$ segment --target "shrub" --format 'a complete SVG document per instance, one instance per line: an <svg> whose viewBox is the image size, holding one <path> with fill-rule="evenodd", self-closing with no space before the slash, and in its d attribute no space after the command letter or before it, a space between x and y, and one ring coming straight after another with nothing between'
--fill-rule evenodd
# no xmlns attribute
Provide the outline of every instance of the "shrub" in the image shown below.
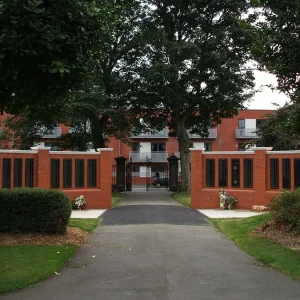
<svg viewBox="0 0 300 300"><path fill-rule="evenodd" d="M270 209L274 222L280 227L286 227L294 231L300 235L300 188L292 191L283 191L279 197L274 197L271 201L270 205Z"/></svg>
<svg viewBox="0 0 300 300"><path fill-rule="evenodd" d="M15 189L0 189L0 231L5 232L31 232L54 233L61 233L65 232L71 213L71 205L68 197L63 192L55 190L51 190L31 188L19 188Z"/></svg>

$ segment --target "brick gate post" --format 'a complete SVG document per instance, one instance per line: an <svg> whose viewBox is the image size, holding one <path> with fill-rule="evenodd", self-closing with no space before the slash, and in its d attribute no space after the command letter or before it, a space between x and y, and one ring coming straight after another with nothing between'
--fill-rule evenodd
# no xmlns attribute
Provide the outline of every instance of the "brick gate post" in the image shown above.
<svg viewBox="0 0 300 300"><path fill-rule="evenodd" d="M200 208L201 198L201 193L203 186L203 174L204 170L203 161L203 153L204 149L196 148L190 148L191 158L191 207L194 208Z"/></svg>

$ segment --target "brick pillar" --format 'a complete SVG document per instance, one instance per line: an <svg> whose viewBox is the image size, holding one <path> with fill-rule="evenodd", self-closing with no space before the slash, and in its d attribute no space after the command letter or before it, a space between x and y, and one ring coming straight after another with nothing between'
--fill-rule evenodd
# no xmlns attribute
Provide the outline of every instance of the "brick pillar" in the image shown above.
<svg viewBox="0 0 300 300"><path fill-rule="evenodd" d="M103 206L103 208L111 208L112 194L112 171L113 153L113 149L111 148L99 148L101 149L97 149L100 153L100 185L99 183L100 188L103 193L103 196L101 200L101 206Z"/></svg>
<svg viewBox="0 0 300 300"><path fill-rule="evenodd" d="M196 148L190 148L191 156L191 207L194 208L200 208L201 206L201 193L203 186L203 169L204 171L203 164L203 153L204 149Z"/></svg>
<svg viewBox="0 0 300 300"><path fill-rule="evenodd" d="M51 176L51 168L50 155L49 153L51 149L51 147L43 147L39 146L37 147L31 147L32 150L34 150L38 151L37 158L35 162L36 166L37 174L35 174L36 178L35 177L36 183L38 188L41 188L50 189L51 184L50 180Z"/></svg>
<svg viewBox="0 0 300 300"><path fill-rule="evenodd" d="M267 157L266 152L272 150L272 147L254 147L249 149L250 150L254 151L253 166L253 188L255 191L255 197L253 203L253 205L259 205L263 203L265 203L266 191L268 186L267 179Z"/></svg>

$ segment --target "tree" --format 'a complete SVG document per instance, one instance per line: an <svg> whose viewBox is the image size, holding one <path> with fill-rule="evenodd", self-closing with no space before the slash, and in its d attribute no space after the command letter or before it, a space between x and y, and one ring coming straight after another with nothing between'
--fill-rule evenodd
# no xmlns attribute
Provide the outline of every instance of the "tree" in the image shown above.
<svg viewBox="0 0 300 300"><path fill-rule="evenodd" d="M52 107L55 103L59 112L61 101L73 90L81 89L86 79L86 75L94 68L95 52L99 52L107 37L110 33L106 21L107 8L98 1L62 0L27 0L23 1L15 0L0 0L0 110L16 114L29 107L33 110L37 111L51 103Z"/></svg>
<svg viewBox="0 0 300 300"><path fill-rule="evenodd" d="M260 138L252 142L261 144L265 146L269 146L273 147L273 150L298 150L300 147L300 108L299 104L287 104L268 116L268 119L264 120L260 125L257 131L258 137Z"/></svg>
<svg viewBox="0 0 300 300"><path fill-rule="evenodd" d="M72 87L57 107L56 103L52 103L46 107L41 107L37 110L27 110L20 113L18 118L14 118L9 124L17 133L19 145L26 146L38 142L43 132L38 131L42 125L48 129L54 121L72 126L72 132L61 137L60 146L64 149L76 149L84 151L92 147L94 149L104 147L108 136L113 136L127 142L136 119L128 108L129 104L127 94L130 77L127 75L139 57L143 55L142 49L143 45L141 21L143 13L142 8L137 0L117 0L113 1L103 0L100 7L105 6L107 14L106 18L109 35L106 36L105 41L94 55L95 60L90 72L85 77L84 85Z"/></svg>
<svg viewBox="0 0 300 300"><path fill-rule="evenodd" d="M299 102L300 83L299 78L300 63L299 59L300 53L300 2L297 0L288 0L284 1L276 0L258 0L253 2L262 10L263 20L257 24L256 39L252 49L255 59L259 62L262 69L274 74L277 78L279 90L291 96L291 100Z"/></svg>
<svg viewBox="0 0 300 300"><path fill-rule="evenodd" d="M130 103L127 95L130 83L132 70L137 62L144 55L143 50L144 44L142 22L144 13L139 1L133 0L123 0L121 1L115 1L110 7L109 21L112 24L110 33L97 58L97 62L89 86L82 90L76 92L71 100L65 107L65 122L73 125L74 129L72 134L63 137L64 147L76 142L74 135L80 136L88 141L92 144L94 149L104 147L108 136L113 136L127 143L131 132L137 119L130 110ZM87 133L85 129L87 122L89 125L89 130ZM112 1L104 1L109 5Z"/></svg>
<svg viewBox="0 0 300 300"><path fill-rule="evenodd" d="M143 23L147 31L147 43L144 60L139 62L135 74L132 74L131 102L132 108L142 115L144 122L157 129L162 128L166 123L178 138L180 152L182 181L180 188L184 191L188 189L189 181L189 150L190 142L188 132L194 133L204 136L208 134L208 128L220 123L222 118L232 117L252 95L253 82L254 78L251 70L245 64L251 56L249 46L252 40L250 26L242 16L249 9L249 1L233 0L228 1L212 0L145 0L143 5L146 13Z"/></svg>

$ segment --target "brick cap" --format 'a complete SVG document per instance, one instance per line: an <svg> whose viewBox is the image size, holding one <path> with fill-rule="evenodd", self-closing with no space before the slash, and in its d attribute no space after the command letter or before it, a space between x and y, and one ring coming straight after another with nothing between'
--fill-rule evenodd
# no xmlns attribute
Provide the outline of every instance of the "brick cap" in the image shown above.
<svg viewBox="0 0 300 300"><path fill-rule="evenodd" d="M79 155L98 155L101 153L97 152L92 152L76 151L50 151L50 154L54 154L69 155L76 155L74 154Z"/></svg>
<svg viewBox="0 0 300 300"><path fill-rule="evenodd" d="M32 150L45 150L50 151L51 149L51 147L35 146L37 147L31 147Z"/></svg>
<svg viewBox="0 0 300 300"><path fill-rule="evenodd" d="M254 151L261 151L259 150L264 151L270 151L274 148L272 147L250 147L249 150Z"/></svg>
<svg viewBox="0 0 300 300"><path fill-rule="evenodd" d="M189 148L190 151L203 151L206 149L204 148Z"/></svg>
<svg viewBox="0 0 300 300"><path fill-rule="evenodd" d="M113 148L98 148L97 151L102 152L109 152L113 151Z"/></svg>
<svg viewBox="0 0 300 300"><path fill-rule="evenodd" d="M15 154L34 154L38 153L38 151L34 150L0 150L0 153Z"/></svg>

